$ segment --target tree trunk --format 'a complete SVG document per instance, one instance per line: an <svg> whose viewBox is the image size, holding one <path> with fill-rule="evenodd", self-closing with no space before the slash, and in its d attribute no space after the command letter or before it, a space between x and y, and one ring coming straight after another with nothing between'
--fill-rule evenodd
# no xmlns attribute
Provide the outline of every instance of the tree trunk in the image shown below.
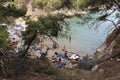
<svg viewBox="0 0 120 80"><path fill-rule="evenodd" d="M28 43L27 46L27 47L23 52L22 50L22 54L19 56L24 57L26 55L29 49L31 44L37 36L37 33L35 33L31 38Z"/></svg>

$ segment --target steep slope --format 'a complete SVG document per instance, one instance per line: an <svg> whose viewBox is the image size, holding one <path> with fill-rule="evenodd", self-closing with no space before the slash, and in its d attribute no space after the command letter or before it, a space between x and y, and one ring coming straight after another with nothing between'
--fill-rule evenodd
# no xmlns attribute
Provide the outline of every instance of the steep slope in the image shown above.
<svg viewBox="0 0 120 80"><path fill-rule="evenodd" d="M110 60L105 61L101 63L98 65L98 69L95 71L91 73L92 79L95 80L120 80L120 60L119 62L116 56L115 58L114 58Z"/></svg>
<svg viewBox="0 0 120 80"><path fill-rule="evenodd" d="M106 39L106 40L97 50L95 54L95 56L98 62L100 62L108 59L112 57L114 57L120 55L120 26L117 27L119 28L117 28L110 34L108 36Z"/></svg>

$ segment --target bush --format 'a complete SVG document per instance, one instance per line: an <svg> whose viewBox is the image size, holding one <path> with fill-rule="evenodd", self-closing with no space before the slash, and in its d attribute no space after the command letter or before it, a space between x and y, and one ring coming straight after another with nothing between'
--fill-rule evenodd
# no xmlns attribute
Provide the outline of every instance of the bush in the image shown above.
<svg viewBox="0 0 120 80"><path fill-rule="evenodd" d="M44 61L40 59L33 59L25 57L24 58L20 57L12 57L10 58L6 57L8 58L3 58L4 60L3 59L4 63L3 67L2 69L0 64L0 77L3 77L4 74L6 77L11 79L12 80L26 80L25 78L27 77L25 76L32 77L28 75L35 74L35 73L38 74L47 74L50 78L51 76L52 80L72 80L69 74L68 76L66 73L66 71L63 71L56 68L53 68L49 62L45 60L46 61Z"/></svg>
<svg viewBox="0 0 120 80"><path fill-rule="evenodd" d="M38 4L39 7L46 10L46 11L59 9L61 6L61 1L59 0L50 0L52 1L46 0L35 0L35 4Z"/></svg>
<svg viewBox="0 0 120 80"><path fill-rule="evenodd" d="M43 9L48 3L48 0L35 0L35 3L38 4L39 7Z"/></svg>
<svg viewBox="0 0 120 80"><path fill-rule="evenodd" d="M24 58L18 57L14 57L10 58L4 59L4 65L5 63L4 67L6 75L5 73L5 75L9 76L11 78L15 78L24 76L31 73L44 73L48 75L55 75L57 71L57 69L53 68L47 61L45 62L41 61L43 60L37 59ZM0 72L0 73L3 73L1 72ZM0 70L1 71L3 70Z"/></svg>
<svg viewBox="0 0 120 80"><path fill-rule="evenodd" d="M3 16L11 16L15 17L24 16L26 14L27 8L17 8L15 4L10 4L6 7L5 7L1 5L0 6L0 10Z"/></svg>
<svg viewBox="0 0 120 80"><path fill-rule="evenodd" d="M72 6L77 9L79 9L83 7L86 7L87 5L91 0L75 0L73 1L72 2Z"/></svg>
<svg viewBox="0 0 120 80"><path fill-rule="evenodd" d="M9 42L9 40L7 40L8 34L8 33L5 27L4 26L0 26L0 48L5 48Z"/></svg>
<svg viewBox="0 0 120 80"><path fill-rule="evenodd" d="M27 9L25 8L18 8L14 5L16 4L10 4L6 7L5 11L6 9L6 12L10 13L9 14L14 16L15 17L24 16L26 13Z"/></svg>

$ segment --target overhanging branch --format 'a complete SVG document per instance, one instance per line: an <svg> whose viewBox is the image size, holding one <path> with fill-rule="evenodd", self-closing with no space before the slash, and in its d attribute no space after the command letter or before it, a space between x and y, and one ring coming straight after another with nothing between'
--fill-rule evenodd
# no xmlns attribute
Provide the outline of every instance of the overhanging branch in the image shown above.
<svg viewBox="0 0 120 80"><path fill-rule="evenodd" d="M112 23L117 30L118 28L114 21L107 19L105 20L108 21L112 22Z"/></svg>
<svg viewBox="0 0 120 80"><path fill-rule="evenodd" d="M120 9L120 3L119 3L115 0L111 0L116 4L117 4Z"/></svg>

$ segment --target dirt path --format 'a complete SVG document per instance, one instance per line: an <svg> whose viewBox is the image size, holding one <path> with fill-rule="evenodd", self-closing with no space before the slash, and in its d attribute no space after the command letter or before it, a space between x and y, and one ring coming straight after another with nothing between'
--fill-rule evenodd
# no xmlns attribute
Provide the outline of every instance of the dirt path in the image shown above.
<svg viewBox="0 0 120 80"><path fill-rule="evenodd" d="M26 16L31 16L33 14L32 7L32 0L30 0L26 6L27 7L27 11Z"/></svg>
<svg viewBox="0 0 120 80"><path fill-rule="evenodd" d="M41 15L47 15L47 13L42 9L34 8L33 10L32 3L34 1L30 0L26 6L27 8L27 12L25 16L30 16L32 19L37 20L37 18Z"/></svg>

